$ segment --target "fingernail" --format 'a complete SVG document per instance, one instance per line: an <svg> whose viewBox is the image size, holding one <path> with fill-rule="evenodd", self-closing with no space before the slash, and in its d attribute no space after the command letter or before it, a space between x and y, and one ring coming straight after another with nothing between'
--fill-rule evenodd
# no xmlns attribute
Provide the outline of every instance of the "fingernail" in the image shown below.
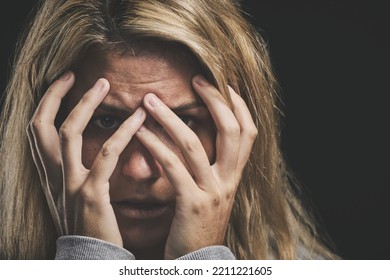
<svg viewBox="0 0 390 280"><path fill-rule="evenodd" d="M153 94L150 94L147 101L148 101L148 102L152 107L156 107L158 106L160 102L158 98Z"/></svg>
<svg viewBox="0 0 390 280"><path fill-rule="evenodd" d="M201 76L197 76L195 80L196 83L201 86L208 86L209 84L207 80Z"/></svg>
<svg viewBox="0 0 390 280"><path fill-rule="evenodd" d="M67 71L61 75L60 80L66 81L67 80L70 78L72 73L70 72L72 71Z"/></svg>
<svg viewBox="0 0 390 280"><path fill-rule="evenodd" d="M145 129L144 125L143 125L137 130L140 132L144 131Z"/></svg>

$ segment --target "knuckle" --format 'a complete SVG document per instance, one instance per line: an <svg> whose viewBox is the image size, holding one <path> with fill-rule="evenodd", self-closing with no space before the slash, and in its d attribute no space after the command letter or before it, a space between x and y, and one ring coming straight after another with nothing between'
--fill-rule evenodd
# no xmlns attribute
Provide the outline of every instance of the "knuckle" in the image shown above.
<svg viewBox="0 0 390 280"><path fill-rule="evenodd" d="M171 153L167 153L163 160L163 166L167 167L166 168L166 169L171 170L175 169L178 165L179 164L181 164L181 162L177 156L175 154Z"/></svg>
<svg viewBox="0 0 390 280"><path fill-rule="evenodd" d="M37 119L34 119L29 123L28 128L29 128L33 131L35 132L39 131L42 127L43 126L43 122L41 120Z"/></svg>
<svg viewBox="0 0 390 280"><path fill-rule="evenodd" d="M90 187L86 184L83 184L77 192L77 196L80 203L81 202L85 205L93 205L96 199L95 198L95 191L94 193L93 188Z"/></svg>
<svg viewBox="0 0 390 280"><path fill-rule="evenodd" d="M191 205L191 212L194 214L198 215L202 213L206 208L206 207L205 203L201 200L198 199L198 200L193 201Z"/></svg>
<svg viewBox="0 0 390 280"><path fill-rule="evenodd" d="M250 138L254 139L256 138L258 134L258 130L254 124L253 127L252 125L249 129L248 127L247 134L248 134Z"/></svg>
<svg viewBox="0 0 390 280"><path fill-rule="evenodd" d="M215 194L211 196L210 199L212 207L214 207L215 208L220 206L221 202L221 195L219 194Z"/></svg>
<svg viewBox="0 0 390 280"><path fill-rule="evenodd" d="M225 198L227 201L231 201L234 197L236 192L236 189L234 188L230 188L232 189L227 190L225 194Z"/></svg>
<svg viewBox="0 0 390 280"><path fill-rule="evenodd" d="M118 152L116 146L109 142L106 142L102 147L100 151L100 155L105 158L114 156L118 156Z"/></svg>
<svg viewBox="0 0 390 280"><path fill-rule="evenodd" d="M66 125L62 125L59 130L58 134L61 141L67 141L72 138L72 136L74 133L70 127L71 126Z"/></svg>
<svg viewBox="0 0 390 280"><path fill-rule="evenodd" d="M226 124L223 128L223 129L227 135L235 136L239 136L241 131L239 124L236 122L232 122L228 124Z"/></svg>
<svg viewBox="0 0 390 280"><path fill-rule="evenodd" d="M225 201L230 202L234 197L236 193L238 187L237 178L237 172L233 172L229 175L231 176L225 181L223 190L220 191L220 194L221 200L225 202Z"/></svg>
<svg viewBox="0 0 390 280"><path fill-rule="evenodd" d="M86 93L86 94L83 95L79 102L80 106L85 106L83 105L87 104L91 102L91 94Z"/></svg>
<svg viewBox="0 0 390 280"><path fill-rule="evenodd" d="M192 137L188 138L186 138L183 142L183 148L190 153L194 153L195 154L199 153L201 148L200 143L197 139L195 139Z"/></svg>

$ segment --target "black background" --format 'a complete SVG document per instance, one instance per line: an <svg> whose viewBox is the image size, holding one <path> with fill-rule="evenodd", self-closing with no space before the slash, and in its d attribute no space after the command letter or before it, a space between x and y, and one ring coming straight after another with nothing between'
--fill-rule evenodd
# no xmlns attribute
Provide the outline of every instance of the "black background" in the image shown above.
<svg viewBox="0 0 390 280"><path fill-rule="evenodd" d="M282 127L284 154L312 202L318 215L342 258L349 259L390 259L390 184L388 136L389 120L388 97L390 93L390 38L388 13L384 6L386 1L360 1L338 0L316 1L242 0L242 7L248 14L248 18L267 40L274 68L280 84L284 115ZM26 1L17 6L1 3L1 22L0 93L4 89L10 70L10 62L18 34L26 23L26 17L36 1Z"/></svg>

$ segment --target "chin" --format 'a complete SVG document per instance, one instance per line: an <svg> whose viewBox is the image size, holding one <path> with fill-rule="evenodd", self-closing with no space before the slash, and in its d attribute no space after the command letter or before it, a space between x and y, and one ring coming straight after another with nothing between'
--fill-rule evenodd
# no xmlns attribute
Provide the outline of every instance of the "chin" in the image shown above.
<svg viewBox="0 0 390 280"><path fill-rule="evenodd" d="M160 219L133 220L123 219L118 216L117 219L123 242L124 248L131 252L137 259L163 259L164 255L165 244L170 230L170 226L172 221L172 217L160 217Z"/></svg>

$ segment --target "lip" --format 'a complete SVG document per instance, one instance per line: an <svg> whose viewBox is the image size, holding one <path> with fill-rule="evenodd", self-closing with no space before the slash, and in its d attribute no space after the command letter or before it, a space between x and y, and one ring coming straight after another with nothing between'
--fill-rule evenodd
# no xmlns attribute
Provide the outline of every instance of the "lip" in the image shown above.
<svg viewBox="0 0 390 280"><path fill-rule="evenodd" d="M168 208L168 204L166 203L150 201L135 201L127 200L125 201L113 202L112 204L117 213L128 218L135 219L149 219L156 218L164 214L164 213Z"/></svg>

